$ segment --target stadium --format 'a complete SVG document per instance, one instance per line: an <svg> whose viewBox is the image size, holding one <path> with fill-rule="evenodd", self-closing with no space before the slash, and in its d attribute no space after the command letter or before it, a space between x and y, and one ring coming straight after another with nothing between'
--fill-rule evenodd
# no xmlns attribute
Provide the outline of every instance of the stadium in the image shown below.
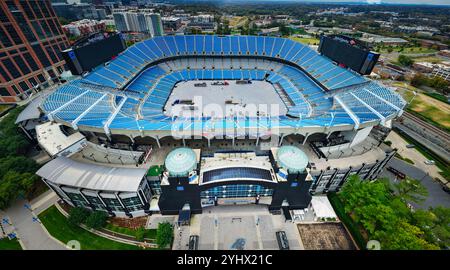
<svg viewBox="0 0 450 270"><path fill-rule="evenodd" d="M402 113L405 101L393 91L335 62L307 46L289 39L263 36L243 36L189 35L156 37L135 44L99 67L77 79L66 83L40 101L38 106L48 122L36 127L39 144L54 158L36 173L68 204L108 211L112 215L137 216L154 212L165 214L200 213L204 207L225 204L255 203L268 205L270 211L307 208L313 194L338 190L349 175L358 174L364 179L374 179L396 152L379 148L390 121ZM150 173L149 166L161 166L157 173Z"/></svg>

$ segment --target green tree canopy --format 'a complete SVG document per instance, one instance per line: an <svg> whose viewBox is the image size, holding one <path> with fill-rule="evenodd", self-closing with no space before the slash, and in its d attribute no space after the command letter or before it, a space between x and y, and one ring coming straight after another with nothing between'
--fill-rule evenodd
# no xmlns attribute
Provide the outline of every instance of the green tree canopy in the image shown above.
<svg viewBox="0 0 450 270"><path fill-rule="evenodd" d="M396 184L392 184L386 179L379 179L375 181L362 180L356 175L350 177L344 185L338 195L339 199L343 202L345 212L366 231L369 239L380 241L382 249L396 250L401 249L416 250L445 248L449 246L449 230L450 210L447 208L437 208L428 210L418 210L413 212L407 207L407 202L421 202L428 194L426 188L422 186L420 181L412 179L407 179Z"/></svg>
<svg viewBox="0 0 450 270"><path fill-rule="evenodd" d="M173 235L173 228L171 224L167 222L162 222L164 223L159 223L158 226L156 236L156 242L159 248L165 248L171 245L174 236Z"/></svg>
<svg viewBox="0 0 450 270"><path fill-rule="evenodd" d="M86 209L82 207L74 207L70 209L69 213L68 222L72 225L78 226L79 225L85 222L88 217L90 214L90 212Z"/></svg>
<svg viewBox="0 0 450 270"><path fill-rule="evenodd" d="M404 66L408 66L408 67L413 65L414 64L414 60L412 58L402 54L400 56L399 54L398 61L399 63Z"/></svg>
<svg viewBox="0 0 450 270"><path fill-rule="evenodd" d="M107 222L108 215L106 212L100 211L94 211L87 217L85 221L85 225L90 228L97 229L104 227L106 224L106 220Z"/></svg>

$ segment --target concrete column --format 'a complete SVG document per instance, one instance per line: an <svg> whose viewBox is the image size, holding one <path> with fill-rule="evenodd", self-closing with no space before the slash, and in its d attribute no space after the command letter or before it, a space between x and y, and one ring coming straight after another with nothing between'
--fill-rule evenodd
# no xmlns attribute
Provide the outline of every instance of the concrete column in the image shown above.
<svg viewBox="0 0 450 270"><path fill-rule="evenodd" d="M208 136L207 140L208 144L208 148L212 147L211 146L210 139Z"/></svg>
<svg viewBox="0 0 450 270"><path fill-rule="evenodd" d="M159 136L156 136L156 141L159 149L160 147L161 149L160 141L159 140Z"/></svg>
<svg viewBox="0 0 450 270"><path fill-rule="evenodd" d="M183 136L182 140L184 148L186 146L185 139Z"/></svg>
<svg viewBox="0 0 450 270"><path fill-rule="evenodd" d="M131 135L129 135L129 137L133 145L135 142L134 137Z"/></svg>
<svg viewBox="0 0 450 270"><path fill-rule="evenodd" d="M309 133L306 133L305 137L302 143L302 145L306 145L305 144L309 136Z"/></svg>
<svg viewBox="0 0 450 270"><path fill-rule="evenodd" d="M258 146L260 137L259 138L259 133L257 136L256 142L256 146Z"/></svg>
<svg viewBox="0 0 450 270"><path fill-rule="evenodd" d="M281 138L280 138L278 146L281 146L283 142L285 135L286 134L282 134Z"/></svg>

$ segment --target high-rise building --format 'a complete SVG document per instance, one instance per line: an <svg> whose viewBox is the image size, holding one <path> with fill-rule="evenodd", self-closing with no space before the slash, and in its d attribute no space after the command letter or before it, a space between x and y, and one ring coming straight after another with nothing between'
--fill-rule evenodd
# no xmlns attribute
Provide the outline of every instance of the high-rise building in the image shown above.
<svg viewBox="0 0 450 270"><path fill-rule="evenodd" d="M138 32L147 33L153 36L159 36L163 35L163 29L162 25L161 16L158 14L146 12L134 12L121 10L113 12L113 16L117 30L123 32Z"/></svg>
<svg viewBox="0 0 450 270"><path fill-rule="evenodd" d="M25 99L33 89L39 86L46 86L58 80L58 75L64 71L64 61L60 52L69 46L68 41L61 27L57 17L51 5L50 0L2 0L0 3L0 102L15 102L21 99Z"/></svg>
<svg viewBox="0 0 450 270"><path fill-rule="evenodd" d="M164 32L163 31L162 21L161 18L160 14L159 14L153 13L155 14L149 14L147 15L149 18L151 22L151 28L150 33L151 31L152 36L162 36Z"/></svg>

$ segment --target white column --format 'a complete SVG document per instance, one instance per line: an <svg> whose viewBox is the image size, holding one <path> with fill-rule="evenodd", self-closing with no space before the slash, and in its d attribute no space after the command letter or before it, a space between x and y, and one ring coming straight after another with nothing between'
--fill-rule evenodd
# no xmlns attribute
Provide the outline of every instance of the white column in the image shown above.
<svg viewBox="0 0 450 270"><path fill-rule="evenodd" d="M159 140L159 136L156 136L156 141L159 149L160 147L161 149L160 141Z"/></svg>
<svg viewBox="0 0 450 270"><path fill-rule="evenodd" d="M306 133L305 137L302 143L302 145L305 145L306 142L308 137L309 137L309 133Z"/></svg>
<svg viewBox="0 0 450 270"><path fill-rule="evenodd" d="M280 138L278 146L281 146L283 142L285 135L286 134L282 134L281 138Z"/></svg>

